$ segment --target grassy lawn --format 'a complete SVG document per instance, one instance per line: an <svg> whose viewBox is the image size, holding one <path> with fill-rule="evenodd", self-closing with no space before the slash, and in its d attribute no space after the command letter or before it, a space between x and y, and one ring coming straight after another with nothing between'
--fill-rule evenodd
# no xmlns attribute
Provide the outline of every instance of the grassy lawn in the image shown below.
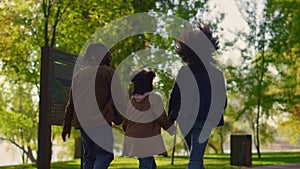
<svg viewBox="0 0 300 169"><path fill-rule="evenodd" d="M253 166L257 166L272 165L290 163L300 162L300 153L294 152L296 153L263 153L261 159L258 159L256 154L253 154L252 158L252 162ZM238 166L230 166L230 154L218 155L211 155L207 154L204 158L204 161L206 169L228 169L241 168ZM188 157L184 156L180 156L175 158L174 164L172 167L170 158L160 157L156 157L156 161L159 168L164 169L185 169L188 162ZM134 158L119 157L115 157L115 159L112 163L110 169L138 169L138 160ZM80 160L72 160L74 161L60 162L52 163L51 169L80 169ZM12 166L0 167L0 169L34 169L38 168L34 165L20 165L18 166Z"/></svg>

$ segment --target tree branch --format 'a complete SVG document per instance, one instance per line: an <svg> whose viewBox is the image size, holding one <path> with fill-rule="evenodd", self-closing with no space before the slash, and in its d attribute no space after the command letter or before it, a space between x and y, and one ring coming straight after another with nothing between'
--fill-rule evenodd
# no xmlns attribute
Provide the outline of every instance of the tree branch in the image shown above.
<svg viewBox="0 0 300 169"><path fill-rule="evenodd" d="M11 143L17 147L18 148L22 150L23 151L27 151L24 149L25 148L21 146L13 140L11 139L6 138L2 137L0 137L0 140L7 141Z"/></svg>
<svg viewBox="0 0 300 169"><path fill-rule="evenodd" d="M212 148L215 152L217 154L218 154L218 150L217 149L213 144L209 143L208 142L208 146Z"/></svg>
<svg viewBox="0 0 300 169"><path fill-rule="evenodd" d="M22 152L26 154L26 155L32 162L36 162L36 160L33 155L32 150L30 146L27 146L28 151L26 151L25 147L20 145L12 139L1 137L0 136L0 140L7 141L14 145L21 150L22 150Z"/></svg>
<svg viewBox="0 0 300 169"><path fill-rule="evenodd" d="M63 15L66 11L70 4L71 3L67 3L67 5L65 7L62 11L61 13L61 5L58 5L58 8L56 12L54 25L52 27L52 33L51 46L54 46L55 45L56 37L56 30L58 23L61 19Z"/></svg>
<svg viewBox="0 0 300 169"><path fill-rule="evenodd" d="M48 30L49 18L51 10L51 4L50 0L43 0L43 5L44 15L45 21L44 30L44 34L45 46L48 46L49 44Z"/></svg>
<svg viewBox="0 0 300 169"><path fill-rule="evenodd" d="M54 24L52 27L52 37L50 46L54 46L55 45L56 33L56 28L59 21L60 15L60 11L61 7L59 4L57 11L56 12Z"/></svg>

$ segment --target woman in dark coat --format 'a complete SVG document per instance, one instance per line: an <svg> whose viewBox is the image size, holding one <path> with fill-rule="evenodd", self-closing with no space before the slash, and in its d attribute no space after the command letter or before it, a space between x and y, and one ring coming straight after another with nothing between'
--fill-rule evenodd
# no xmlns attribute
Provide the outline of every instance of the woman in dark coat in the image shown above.
<svg viewBox="0 0 300 169"><path fill-rule="evenodd" d="M203 164L203 157L208 142L208 138L213 127L220 126L224 124L223 118L222 114L226 103L226 98L224 77L220 71L213 66L216 62L212 56L214 51L219 48L217 39L212 37L212 34L208 27L198 24L193 27L188 27L188 29L184 30L178 40L176 46L176 51L187 65L182 66L178 74L170 96L168 113L171 120L178 122L180 128L190 152L190 157L187 169L204 169ZM219 90L222 96L218 104L222 104L222 110L216 111L214 103L215 97L212 101L212 88L217 85L211 84L212 80L214 82L220 83L222 90ZM218 80L212 79L211 74L212 71L216 76ZM214 110L216 112L209 113Z"/></svg>

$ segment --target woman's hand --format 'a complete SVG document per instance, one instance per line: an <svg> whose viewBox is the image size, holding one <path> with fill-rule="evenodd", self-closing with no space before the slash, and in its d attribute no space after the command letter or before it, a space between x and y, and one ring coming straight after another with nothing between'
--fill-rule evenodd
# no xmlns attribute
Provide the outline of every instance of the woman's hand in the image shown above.
<svg viewBox="0 0 300 169"><path fill-rule="evenodd" d="M176 127L174 122L171 127L166 130L168 133L169 134L172 136L173 135L176 133Z"/></svg>

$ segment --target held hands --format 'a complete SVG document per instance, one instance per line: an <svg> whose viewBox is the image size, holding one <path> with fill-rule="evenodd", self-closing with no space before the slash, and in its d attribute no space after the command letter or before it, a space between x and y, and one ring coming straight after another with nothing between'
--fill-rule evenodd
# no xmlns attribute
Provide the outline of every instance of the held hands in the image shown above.
<svg viewBox="0 0 300 169"><path fill-rule="evenodd" d="M174 122L171 127L166 130L168 133L169 134L172 136L173 135L176 133L176 127Z"/></svg>
<svg viewBox="0 0 300 169"><path fill-rule="evenodd" d="M164 152L159 154L159 156L168 157L168 155L167 151Z"/></svg>

